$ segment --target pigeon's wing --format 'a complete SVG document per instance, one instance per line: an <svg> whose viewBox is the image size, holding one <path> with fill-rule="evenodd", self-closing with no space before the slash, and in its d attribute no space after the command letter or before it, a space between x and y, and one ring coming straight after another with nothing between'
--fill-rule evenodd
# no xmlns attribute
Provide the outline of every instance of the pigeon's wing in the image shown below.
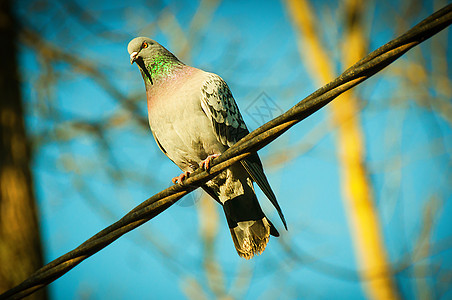
<svg viewBox="0 0 452 300"><path fill-rule="evenodd" d="M262 164L259 157L257 153L253 153L244 160L240 161L248 173L251 177L258 185L277 210L286 230L287 230L287 224L281 209L277 201L274 193L272 190L263 170Z"/></svg>
<svg viewBox="0 0 452 300"><path fill-rule="evenodd" d="M208 78L204 83L202 88L201 105L204 112L211 121L219 142L228 147L234 144L249 133L241 115L237 105L227 84L222 78L215 74L209 74ZM286 229L287 229L286 222L275 196L264 173L261 161L256 152L241 162L253 181L255 181L277 210Z"/></svg>
<svg viewBox="0 0 452 300"><path fill-rule="evenodd" d="M211 121L216 133L218 141L225 146L230 147L243 137L247 135L249 132L243 120L229 88L222 78L215 74L207 73L209 75L202 87L201 106L204 112Z"/></svg>

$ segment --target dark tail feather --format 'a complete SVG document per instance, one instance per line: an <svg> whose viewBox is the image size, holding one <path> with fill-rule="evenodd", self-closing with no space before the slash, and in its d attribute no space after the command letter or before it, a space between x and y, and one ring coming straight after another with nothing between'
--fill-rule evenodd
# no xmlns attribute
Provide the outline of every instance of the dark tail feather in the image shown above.
<svg viewBox="0 0 452 300"><path fill-rule="evenodd" d="M270 234L275 237L279 237L280 235L276 228L274 226L270 221L268 218L267 220L270 225Z"/></svg>
<svg viewBox="0 0 452 300"><path fill-rule="evenodd" d="M254 255L261 254L264 250L269 240L270 234L274 236L279 236L278 232L271 222L266 218L260 207L257 199L254 193L251 195L242 195L226 201L223 206L235 247L239 255L240 256L246 259L251 259Z"/></svg>

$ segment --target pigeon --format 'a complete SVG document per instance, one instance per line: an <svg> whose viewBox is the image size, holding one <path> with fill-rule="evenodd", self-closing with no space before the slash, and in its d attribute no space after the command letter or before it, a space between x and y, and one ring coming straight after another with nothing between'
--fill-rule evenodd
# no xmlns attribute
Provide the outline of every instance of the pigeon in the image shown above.
<svg viewBox="0 0 452 300"><path fill-rule="evenodd" d="M184 64L173 54L157 42L145 37L137 37L127 45L131 64L136 63L144 80L146 90L149 124L155 140L161 151L184 172L173 179L173 183L180 184L194 171L199 168L207 170L214 159L249 133L237 105L227 84L220 76ZM222 205L234 244L238 255L246 259L250 259L264 251L271 235L278 237L279 233L261 209L253 187L255 181L277 210L286 230L287 225L280 207L264 173L262 164L257 153L253 153L242 161L231 166L206 183L202 187L212 198Z"/></svg>

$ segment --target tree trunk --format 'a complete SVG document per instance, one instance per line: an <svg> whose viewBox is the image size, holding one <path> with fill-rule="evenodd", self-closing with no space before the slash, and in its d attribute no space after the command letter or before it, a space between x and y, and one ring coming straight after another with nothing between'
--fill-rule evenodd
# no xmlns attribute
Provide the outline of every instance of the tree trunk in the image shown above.
<svg viewBox="0 0 452 300"><path fill-rule="evenodd" d="M17 43L18 27L13 15L10 0L0 0L0 89L0 294L20 283L40 267L43 263L37 214L37 210L34 195L30 167L30 150L25 131L23 111L21 102L20 83L17 67ZM42 290L32 295L29 299L46 299L46 291Z"/></svg>

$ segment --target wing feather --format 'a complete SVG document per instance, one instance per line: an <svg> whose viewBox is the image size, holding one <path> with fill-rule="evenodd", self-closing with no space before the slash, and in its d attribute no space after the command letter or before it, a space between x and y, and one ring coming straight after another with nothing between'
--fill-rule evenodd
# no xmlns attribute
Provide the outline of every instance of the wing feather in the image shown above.
<svg viewBox="0 0 452 300"><path fill-rule="evenodd" d="M204 112L211 121L217 136L218 141L227 147L231 146L249 133L241 115L237 105L227 84L222 78L215 74L209 73L209 77L205 82L202 88L201 106ZM256 182L260 188L275 207L286 229L287 225L281 209L265 175L263 169L262 164L256 152L241 162L243 166L254 182Z"/></svg>

